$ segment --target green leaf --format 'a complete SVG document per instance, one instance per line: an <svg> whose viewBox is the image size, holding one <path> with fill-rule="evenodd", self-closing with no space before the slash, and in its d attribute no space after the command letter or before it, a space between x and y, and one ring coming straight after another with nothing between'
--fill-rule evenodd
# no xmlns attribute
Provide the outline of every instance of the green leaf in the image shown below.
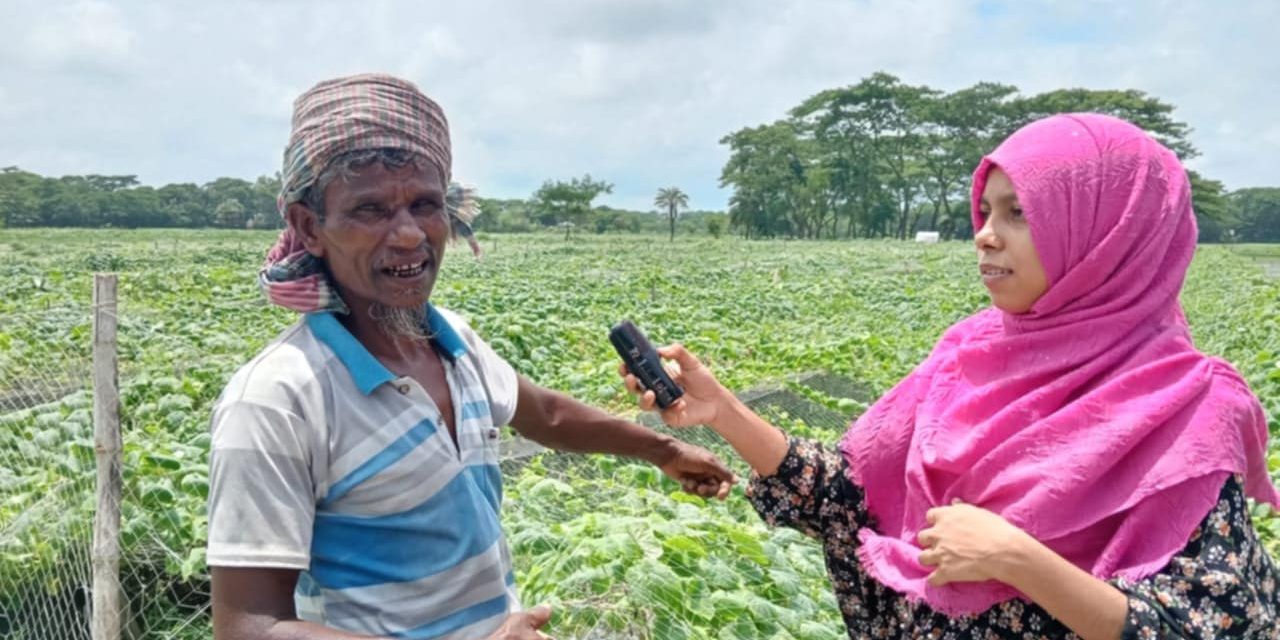
<svg viewBox="0 0 1280 640"><path fill-rule="evenodd" d="M759 539L754 535L736 528L732 528L727 531L728 538L734 543L736 551L743 557L763 566L767 566L770 562Z"/></svg>
<svg viewBox="0 0 1280 640"><path fill-rule="evenodd" d="M677 535L666 538L662 542L664 549L670 552L690 558L695 559L700 559L706 557L707 552L702 543L691 537L684 535Z"/></svg>
<svg viewBox="0 0 1280 640"><path fill-rule="evenodd" d="M178 470L182 468L182 462L175 457L160 454L148 453L144 455L144 460L153 465L162 469L169 470Z"/></svg>
<svg viewBox="0 0 1280 640"><path fill-rule="evenodd" d="M627 581L632 591L632 599L637 604L651 607L658 611L683 611L683 588L679 577L664 565L654 560L646 558L627 571Z"/></svg>
<svg viewBox="0 0 1280 640"><path fill-rule="evenodd" d="M718 638L721 640L754 640L760 638L757 629L749 617L744 616L735 620L730 624L722 628Z"/></svg>
<svg viewBox="0 0 1280 640"><path fill-rule="evenodd" d="M802 622L795 634L796 640L841 640L845 637L838 628L830 624L824 624L812 621Z"/></svg>

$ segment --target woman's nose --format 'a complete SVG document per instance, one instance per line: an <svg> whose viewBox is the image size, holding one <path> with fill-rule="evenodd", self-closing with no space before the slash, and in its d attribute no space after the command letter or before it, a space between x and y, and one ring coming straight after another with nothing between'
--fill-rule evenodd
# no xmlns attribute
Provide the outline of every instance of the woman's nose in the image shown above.
<svg viewBox="0 0 1280 640"><path fill-rule="evenodd" d="M1001 245L999 236L995 229L989 214L983 225L978 231L975 236L975 245L980 250L994 250L999 249Z"/></svg>

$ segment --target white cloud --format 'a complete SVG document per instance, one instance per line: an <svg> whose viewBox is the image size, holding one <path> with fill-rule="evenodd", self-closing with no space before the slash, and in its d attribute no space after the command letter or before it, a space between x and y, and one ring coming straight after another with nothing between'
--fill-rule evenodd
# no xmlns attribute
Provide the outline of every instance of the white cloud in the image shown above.
<svg viewBox="0 0 1280 640"><path fill-rule="evenodd" d="M82 0L71 5L57 8L50 14L41 15L26 34L24 51L35 65L81 65L90 69L110 69L128 61L136 34L130 29L122 15L113 5L96 0Z"/></svg>
<svg viewBox="0 0 1280 640"><path fill-rule="evenodd" d="M1175 115L1194 126L1193 141L1204 153L1195 166L1232 187L1279 183L1280 133L1274 126L1273 105L1280 101L1280 61L1271 32L1280 20L1280 2L1256 0L1226 4L1140 0L1124 4L844 0L621 0L606 2L472 0L464 3L369 2L77 3L50 10L33 0L3 0L0 34L0 166L15 164L49 174L85 171L140 174L145 182L205 181L221 175L252 176L275 171L288 133L289 107L297 93L323 78L370 69L408 76L445 106L453 126L457 175L495 196L526 197L544 180L589 173L617 184L608 204L647 209L659 186L678 185L690 193L693 207L722 207L728 195L716 185L727 152L717 141L733 129L773 121L811 94L885 70L909 82L952 91L985 80L1017 85L1027 93L1069 86L1142 89L1177 106Z"/></svg>

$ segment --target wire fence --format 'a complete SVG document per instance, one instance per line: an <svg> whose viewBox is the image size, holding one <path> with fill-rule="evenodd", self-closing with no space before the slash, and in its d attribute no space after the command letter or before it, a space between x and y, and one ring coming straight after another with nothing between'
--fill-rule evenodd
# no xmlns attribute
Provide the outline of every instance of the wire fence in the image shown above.
<svg viewBox="0 0 1280 640"><path fill-rule="evenodd" d="M209 638L209 588L203 561L203 479L207 474L207 454L195 434L164 431L164 438L145 419L147 403L138 403L137 384L149 377L134 361L100 370L109 377L95 380L94 325L114 327L122 318L113 299L109 307L97 304L62 306L0 316L0 638L28 640L95 638ZM111 343L106 346L113 361L130 349L116 349L113 330ZM103 424L114 425L114 437L104 439ZM173 444L185 441L183 450L175 453ZM140 336L130 330L128 345Z"/></svg>
<svg viewBox="0 0 1280 640"><path fill-rule="evenodd" d="M512 547L521 594L528 605L547 603L559 612L553 636L584 639L767 638L838 639L846 636L826 575L822 551L814 541L791 529L767 529L741 494L741 482L732 499L720 503L682 494L674 483L650 465L613 457L547 452L533 457L503 462L506 491L504 522ZM740 398L756 412L793 433L832 441L866 400L866 390L854 381L827 373L809 373L740 394ZM651 413L638 418L644 425L713 451L745 481L750 470L715 433L705 428L669 430Z"/></svg>
<svg viewBox="0 0 1280 640"><path fill-rule="evenodd" d="M167 243L116 254L93 248L68 251L44 265L28 246L0 243L4 277L0 277L0 640L89 639L94 612L95 518L98 511L93 379L94 306L79 274L58 276L51 265L80 259L77 269L121 268L117 353L122 442L118 573L121 638L211 638L209 576L204 562L209 410L231 372L297 317L265 305L243 265L255 263L257 248L191 242L190 247ZM561 639L840 638L844 634L818 546L796 531L765 528L739 489L724 503L687 496L651 465L623 459L548 452L514 438L504 443L504 525L515 561L518 590L525 605L550 603L556 611L549 633ZM1188 306L1211 348L1242 363L1274 416L1274 284L1230 277L1228 285L1252 288L1231 298L1201 300ZM849 378L820 372L788 377L742 394L748 405L792 434L832 443L870 398L868 390ZM716 435L702 428L671 432L641 415L643 423L714 451L745 478L748 471ZM1280 548L1280 520L1269 509L1255 507L1253 518L1269 550ZM584 389L621 384L583 372ZM814 358L778 358L776 371ZM1233 308L1255 308L1257 317L1231 316ZM1280 454L1273 453L1272 470L1280 476Z"/></svg>
<svg viewBox="0 0 1280 640"><path fill-rule="evenodd" d="M36 312L7 315L0 322L0 590L0 637L26 640L38 638L88 638L88 601L91 576L92 503L94 485L89 350L84 340L49 340L52 335L85 334L92 317L89 305L42 309Z"/></svg>
<svg viewBox="0 0 1280 640"><path fill-rule="evenodd" d="M513 436L503 443L503 473L507 491L504 518L523 600L529 605L546 602L555 608L554 633L560 638L842 637L838 611L826 585L820 550L797 533L766 530L742 499L711 503L682 493L652 465L608 456L584 456L547 451ZM211 638L210 581L204 561L208 456L208 409L231 371L291 317L280 316L239 332L210 329L220 317L272 316L258 296L219 297L184 313L122 301L111 317L118 325L120 460L117 614L121 638ZM0 640L88 639L94 637L95 560L107 567L93 534L98 505L93 373L94 304L70 305L0 315ZM743 394L749 405L778 422L818 434L842 431L863 391L850 380L814 373ZM716 451L724 461L737 460L718 437L706 429L669 431L650 416L640 417L649 426ZM735 470L744 478L748 469L735 461Z"/></svg>

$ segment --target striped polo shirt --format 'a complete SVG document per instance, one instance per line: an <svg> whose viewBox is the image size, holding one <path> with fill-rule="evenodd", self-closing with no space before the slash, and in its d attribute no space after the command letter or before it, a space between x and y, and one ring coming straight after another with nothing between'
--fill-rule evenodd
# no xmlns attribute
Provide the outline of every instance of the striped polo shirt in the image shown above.
<svg viewBox="0 0 1280 640"><path fill-rule="evenodd" d="M331 313L309 314L235 373L213 409L207 562L210 566L302 569L295 597L299 616L335 628L364 634L410 638L480 638L497 628L508 612L519 609L509 554L499 519L502 490L498 459L498 429L514 415L517 391L515 371L454 314L428 305L428 323L447 375L457 427L456 446L431 398L415 380L390 373Z"/></svg>

